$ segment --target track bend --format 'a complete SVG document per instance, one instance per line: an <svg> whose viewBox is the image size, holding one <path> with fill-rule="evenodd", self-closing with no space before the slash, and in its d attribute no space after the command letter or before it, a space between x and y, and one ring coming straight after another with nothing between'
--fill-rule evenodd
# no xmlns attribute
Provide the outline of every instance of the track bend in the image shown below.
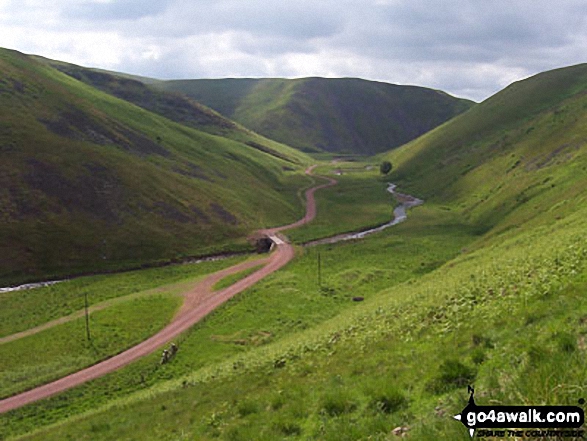
<svg viewBox="0 0 587 441"><path fill-rule="evenodd" d="M169 325L143 342L117 355L84 369L52 382L0 401L0 414L54 395L119 369L144 356L153 352L185 331L232 297L255 284L265 277L286 265L295 256L294 247L279 232L303 225L313 220L316 215L316 205L314 194L317 190L335 185L337 181L331 178L325 178L329 182L306 190L306 213L303 218L293 224L259 231L273 239L276 245L275 250L269 257L245 262L212 274L201 281L185 295L185 301L180 310ZM216 292L211 291L214 284L226 276L258 265L265 264L265 266L247 277L226 288ZM312 176L315 165L308 168L305 173Z"/></svg>

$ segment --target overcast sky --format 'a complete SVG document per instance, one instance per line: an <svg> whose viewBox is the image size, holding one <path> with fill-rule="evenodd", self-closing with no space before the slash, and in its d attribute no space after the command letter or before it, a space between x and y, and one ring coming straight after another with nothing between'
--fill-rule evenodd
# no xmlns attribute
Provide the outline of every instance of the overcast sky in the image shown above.
<svg viewBox="0 0 587 441"><path fill-rule="evenodd" d="M73 63L160 78L289 77L319 76L330 77L358 77L400 84L413 84L444 90L454 95L481 101L514 81L542 71L587 61L587 2L582 0L226 0L0 0L0 46Z"/></svg>

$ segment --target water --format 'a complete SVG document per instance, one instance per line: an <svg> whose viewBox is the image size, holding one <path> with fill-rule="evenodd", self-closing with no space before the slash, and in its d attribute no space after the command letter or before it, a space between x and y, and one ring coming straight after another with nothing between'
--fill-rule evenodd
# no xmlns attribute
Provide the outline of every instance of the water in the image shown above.
<svg viewBox="0 0 587 441"><path fill-rule="evenodd" d="M35 283L24 284L22 285L10 287L0 288L0 293L4 293L9 292L25 290L44 287L50 286L59 283L63 282L63 280L58 280L60 281L51 281Z"/></svg>
<svg viewBox="0 0 587 441"><path fill-rule="evenodd" d="M358 232L343 234L306 243L305 246L309 246L325 244L332 244L343 241L357 239L361 239L367 236L381 231L392 226L399 224L407 219L406 209L420 205L424 202L412 196L399 193L395 191L396 185L389 182L387 190L393 195L402 203L393 210L394 218L389 222L381 225L377 227ZM25 284L19 286L0 288L0 293L32 289L49 286L72 279L49 281ZM195 259L188 259L177 264L194 264L209 261L221 260L243 254L243 253L218 255Z"/></svg>
<svg viewBox="0 0 587 441"><path fill-rule="evenodd" d="M394 217L391 221L376 227L358 232L351 233L347 233L306 243L305 246L309 246L327 244L332 244L348 240L361 239L367 236L381 231L392 226L399 224L407 219L407 209L416 206L421 205L423 201L412 196L399 193L395 191L396 185L389 182L387 191L394 195L402 203L393 210Z"/></svg>

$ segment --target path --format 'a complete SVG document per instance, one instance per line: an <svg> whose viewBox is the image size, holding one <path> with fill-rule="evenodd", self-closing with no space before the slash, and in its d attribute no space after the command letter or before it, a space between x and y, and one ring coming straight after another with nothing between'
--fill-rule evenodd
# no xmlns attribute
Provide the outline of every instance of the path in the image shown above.
<svg viewBox="0 0 587 441"><path fill-rule="evenodd" d="M252 261L248 261L210 275L200 282L188 293L183 306L169 325L145 341L115 356L55 381L0 401L0 413L6 412L54 395L121 368L142 357L155 351L184 332L212 311L237 294L250 287L265 277L286 265L295 256L294 247L281 236L277 236L279 232L300 226L314 219L316 214L315 190L335 185L337 180L326 178L330 182L313 187L306 191L306 214L301 220L285 226L263 230L260 232L277 238L275 250L269 257ZM228 275L260 264L267 263L264 267L227 288L216 292L212 292L213 285ZM311 175L315 165L306 169L306 174Z"/></svg>

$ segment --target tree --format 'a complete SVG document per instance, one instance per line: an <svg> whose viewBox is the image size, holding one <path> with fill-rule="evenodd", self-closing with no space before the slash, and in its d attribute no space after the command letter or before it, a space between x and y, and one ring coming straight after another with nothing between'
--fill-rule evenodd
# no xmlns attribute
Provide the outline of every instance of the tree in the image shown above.
<svg viewBox="0 0 587 441"><path fill-rule="evenodd" d="M392 169L392 166L391 162L387 161L383 161L380 166L380 170L381 174L387 175Z"/></svg>

